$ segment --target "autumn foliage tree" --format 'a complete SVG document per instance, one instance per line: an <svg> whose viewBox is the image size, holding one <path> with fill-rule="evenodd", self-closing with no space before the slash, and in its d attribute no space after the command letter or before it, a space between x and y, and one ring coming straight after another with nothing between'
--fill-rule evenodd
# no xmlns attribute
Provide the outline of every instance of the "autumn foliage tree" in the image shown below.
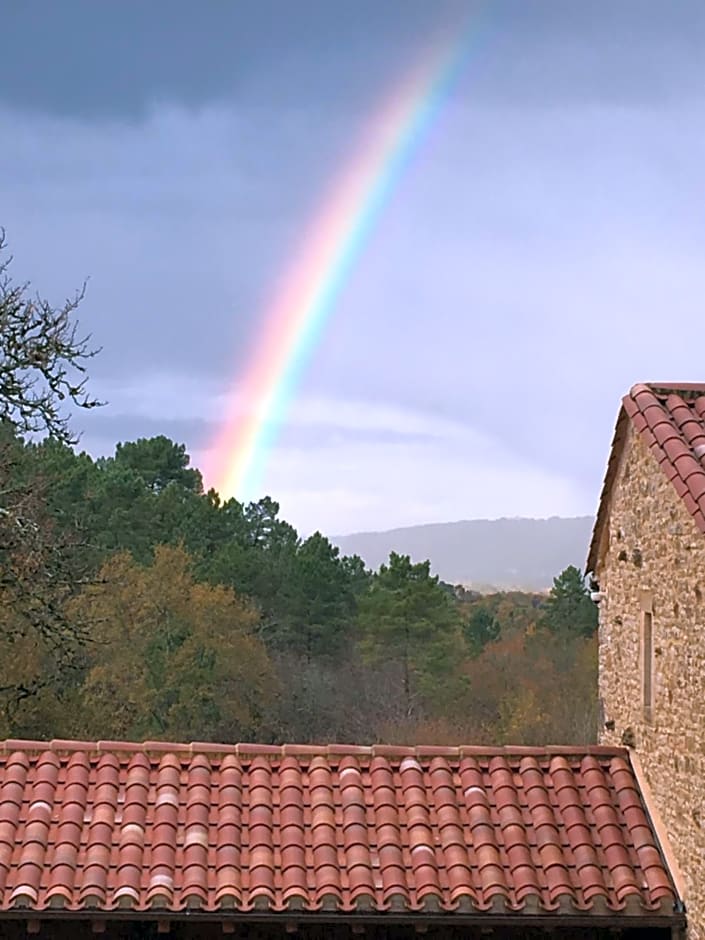
<svg viewBox="0 0 705 940"><path fill-rule="evenodd" d="M192 561L181 547L159 546L150 565L140 566L125 552L112 557L101 570L99 579L78 597L70 610L82 622L91 623L92 643L86 652L85 675L77 694L81 706L78 733L94 736L109 733L119 736L193 740L209 735L226 741L257 737L262 714L276 685L265 649L254 633L258 615L250 603L237 597L230 588L198 582L193 576Z"/></svg>

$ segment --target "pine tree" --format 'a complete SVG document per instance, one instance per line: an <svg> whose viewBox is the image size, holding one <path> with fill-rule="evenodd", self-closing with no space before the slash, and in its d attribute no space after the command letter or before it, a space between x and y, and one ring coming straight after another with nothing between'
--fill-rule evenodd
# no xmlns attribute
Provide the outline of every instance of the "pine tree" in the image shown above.
<svg viewBox="0 0 705 940"><path fill-rule="evenodd" d="M382 565L372 581L369 591L360 598L359 625L363 640L363 648L370 659L377 662L396 661L401 665L402 689L407 715L411 716L424 695L431 697L454 670L458 648L460 617L456 604L439 583L438 577L431 575L429 561L412 565L410 557L391 553L388 565Z"/></svg>
<svg viewBox="0 0 705 940"><path fill-rule="evenodd" d="M555 634L571 637L580 636L590 636L595 633L598 621L598 614L596 606L591 600L582 573L574 566L569 566L555 578L550 593L543 606L539 625Z"/></svg>

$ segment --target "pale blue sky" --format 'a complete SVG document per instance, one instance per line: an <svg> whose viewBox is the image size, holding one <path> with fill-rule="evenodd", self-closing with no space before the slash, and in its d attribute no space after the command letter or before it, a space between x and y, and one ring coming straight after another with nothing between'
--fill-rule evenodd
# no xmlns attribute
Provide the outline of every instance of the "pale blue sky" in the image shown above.
<svg viewBox="0 0 705 940"><path fill-rule="evenodd" d="M594 510L620 395L636 380L705 380L699 339L705 283L705 181L705 5L699 2L495 2L480 5L489 25L431 133L393 195L315 350L261 485L304 532L319 527L330 533L457 518L588 513ZM84 445L94 453L110 452L117 441L160 432L184 441L198 464L221 419L228 393L248 356L265 303L327 188L350 157L385 96L424 53L435 31L461 20L472 7L464 2L315 0L238 2L22 2L3 10L3 79L0 83L0 213L15 256L15 273L58 300L89 274L91 280L82 318L105 349L94 368L94 387L111 404L81 421Z"/></svg>

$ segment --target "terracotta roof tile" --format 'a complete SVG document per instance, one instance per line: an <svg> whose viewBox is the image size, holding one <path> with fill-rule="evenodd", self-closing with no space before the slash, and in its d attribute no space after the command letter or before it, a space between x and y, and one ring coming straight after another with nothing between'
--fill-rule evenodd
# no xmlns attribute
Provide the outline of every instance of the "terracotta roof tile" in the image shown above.
<svg viewBox="0 0 705 940"><path fill-rule="evenodd" d="M622 912L632 901L649 916L672 916L677 895L626 751L607 748L397 748L221 746L66 742L12 742L5 742L0 759L0 911L14 908L119 911L309 911L505 912Z"/></svg>
<svg viewBox="0 0 705 940"><path fill-rule="evenodd" d="M700 530L705 534L705 385L684 383L680 385L655 383L646 385L642 383L634 386L623 399L613 440L587 561L587 571L595 571L600 539L606 521L611 487L616 475L620 457L626 437L626 428L629 422L647 445Z"/></svg>

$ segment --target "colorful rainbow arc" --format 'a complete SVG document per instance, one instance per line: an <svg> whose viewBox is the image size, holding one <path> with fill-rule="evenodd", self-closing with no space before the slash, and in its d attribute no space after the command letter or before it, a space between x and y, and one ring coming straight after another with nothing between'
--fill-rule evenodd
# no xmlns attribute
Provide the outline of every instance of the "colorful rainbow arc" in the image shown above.
<svg viewBox="0 0 705 940"><path fill-rule="evenodd" d="M355 158L340 177L304 239L302 251L284 277L263 317L263 326L247 371L235 382L232 411L210 451L215 457L206 476L224 497L234 496L243 501L252 498L300 377L358 257L391 194L443 104L469 52L471 34L465 29L451 41L440 43L383 108Z"/></svg>

